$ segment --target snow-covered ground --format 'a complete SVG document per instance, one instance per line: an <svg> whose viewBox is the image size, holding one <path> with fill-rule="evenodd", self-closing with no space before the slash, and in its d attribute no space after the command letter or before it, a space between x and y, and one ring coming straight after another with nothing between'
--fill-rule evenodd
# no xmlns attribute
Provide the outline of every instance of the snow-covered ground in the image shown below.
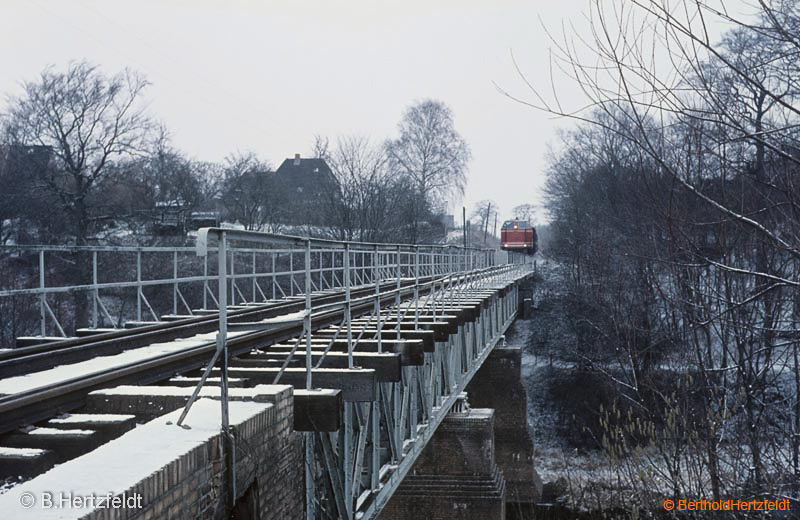
<svg viewBox="0 0 800 520"><path fill-rule="evenodd" d="M615 474L606 455L601 451L590 449L576 448L572 439L565 437L563 402L553 396L553 387L561 382L562 378L575 370L574 366L558 357L559 350L574 344L575 339L564 319L564 313L559 307L564 285L557 266L539 259L537 268L543 279L536 287L533 304L535 309L531 318L526 320L517 320L507 335L507 342L522 347L522 376L528 395L529 427L534 439L535 457L534 465L545 486L544 501L551 501L561 494L563 502L581 509L601 509L608 504L592 503L590 498L602 495L599 490L614 488Z"/></svg>
<svg viewBox="0 0 800 520"><path fill-rule="evenodd" d="M539 263L543 278L537 287L534 297L535 310L531 319L517 321L507 335L508 341L523 347L522 370L528 397L529 425L534 437L536 469L545 484L546 501L556 499L570 507L571 512L557 518L573 518L577 511L606 511L610 507L660 503L661 498L672 494L669 464L678 464L678 478L697 486L697 496L711 497L710 484L700 462L705 454L684 449L675 460L668 457L674 454L671 446L650 445L638 447L628 458L614 460L603 450L599 449L600 441L581 429L581 425L597 424L597 403L603 401L603 395L592 395L605 385L597 385L591 376L602 378L597 372L599 366L582 371L568 353L574 352L577 339L567 319L565 280L557 265ZM730 482L741 482L747 478L746 462L749 458L746 445L729 441L718 446L722 476ZM776 444L764 449L773 467L790 467L790 446ZM777 361L788 360L787 352L777 348L773 355ZM677 369L665 362L660 372L668 373ZM789 378L790 370L775 372L775 377ZM774 475L776 481L780 481L781 475ZM580 381L590 382L582 387ZM779 370L785 363L777 363Z"/></svg>

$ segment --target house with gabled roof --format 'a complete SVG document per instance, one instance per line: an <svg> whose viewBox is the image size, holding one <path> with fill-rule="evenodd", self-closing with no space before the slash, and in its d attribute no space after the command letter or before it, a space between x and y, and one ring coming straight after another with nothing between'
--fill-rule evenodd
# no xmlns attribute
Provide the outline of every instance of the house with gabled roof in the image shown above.
<svg viewBox="0 0 800 520"><path fill-rule="evenodd" d="M294 158L285 159L274 174L276 189L280 190L284 210L280 218L288 224L300 224L325 225L325 210L330 202L332 196L338 189L337 183L332 171L323 158L301 158L300 154L295 154Z"/></svg>

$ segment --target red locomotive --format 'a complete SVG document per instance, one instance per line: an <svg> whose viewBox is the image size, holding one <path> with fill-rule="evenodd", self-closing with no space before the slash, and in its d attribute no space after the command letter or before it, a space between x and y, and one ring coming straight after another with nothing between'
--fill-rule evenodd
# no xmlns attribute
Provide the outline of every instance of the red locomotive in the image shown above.
<svg viewBox="0 0 800 520"><path fill-rule="evenodd" d="M535 229L529 222L516 219L504 222L501 229L501 249L509 251L523 252L530 255L534 254L537 250L537 235Z"/></svg>

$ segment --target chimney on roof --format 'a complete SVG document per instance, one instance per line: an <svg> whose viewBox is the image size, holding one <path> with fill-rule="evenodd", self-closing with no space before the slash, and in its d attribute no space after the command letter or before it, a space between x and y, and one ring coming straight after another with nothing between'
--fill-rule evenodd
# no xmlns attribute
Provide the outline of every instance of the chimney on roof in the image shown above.
<svg viewBox="0 0 800 520"><path fill-rule="evenodd" d="M293 162L295 166L299 166L300 164L300 157L301 157L299 153L296 153L294 158L294 162Z"/></svg>

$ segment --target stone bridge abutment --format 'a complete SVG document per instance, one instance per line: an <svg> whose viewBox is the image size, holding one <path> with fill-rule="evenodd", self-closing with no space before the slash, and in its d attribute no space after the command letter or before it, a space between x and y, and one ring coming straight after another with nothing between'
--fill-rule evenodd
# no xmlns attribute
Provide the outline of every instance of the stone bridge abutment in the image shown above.
<svg viewBox="0 0 800 520"><path fill-rule="evenodd" d="M527 420L527 397L521 377L521 347L497 345L467 387L464 398L444 420L435 435L380 516L381 520L407 520L424 518L430 520L451 519L455 520L504 519L508 511L534 504L541 494L541 481L534 468L534 446Z"/></svg>

